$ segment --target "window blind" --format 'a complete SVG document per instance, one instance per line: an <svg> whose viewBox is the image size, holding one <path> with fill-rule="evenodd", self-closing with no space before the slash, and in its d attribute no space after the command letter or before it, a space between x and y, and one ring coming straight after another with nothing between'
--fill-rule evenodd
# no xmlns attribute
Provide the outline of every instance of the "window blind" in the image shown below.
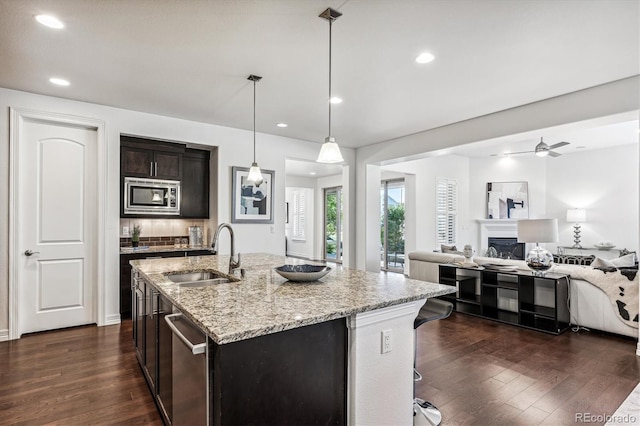
<svg viewBox="0 0 640 426"><path fill-rule="evenodd" d="M449 178L436 178L436 240L437 244L454 244L456 241L457 217L457 181Z"/></svg>
<svg viewBox="0 0 640 426"><path fill-rule="evenodd" d="M306 227L306 192L303 190L294 190L292 193L293 198L292 227L292 234L291 236L293 240L305 241L306 239L305 231Z"/></svg>

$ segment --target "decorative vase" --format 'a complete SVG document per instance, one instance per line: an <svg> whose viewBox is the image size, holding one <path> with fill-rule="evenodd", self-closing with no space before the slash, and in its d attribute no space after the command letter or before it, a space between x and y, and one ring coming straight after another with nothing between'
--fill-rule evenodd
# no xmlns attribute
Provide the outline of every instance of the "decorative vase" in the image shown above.
<svg viewBox="0 0 640 426"><path fill-rule="evenodd" d="M537 244L528 254L526 260L525 260L529 268L533 270L534 275L543 276L548 269L550 269L553 264L553 255L548 251L542 248Z"/></svg>
<svg viewBox="0 0 640 426"><path fill-rule="evenodd" d="M132 241L132 247L138 247L139 245L139 241Z"/></svg>

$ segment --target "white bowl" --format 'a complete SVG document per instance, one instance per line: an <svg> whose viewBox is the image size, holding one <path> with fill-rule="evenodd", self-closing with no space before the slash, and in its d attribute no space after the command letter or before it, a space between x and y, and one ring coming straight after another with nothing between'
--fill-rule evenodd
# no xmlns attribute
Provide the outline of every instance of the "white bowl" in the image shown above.
<svg viewBox="0 0 640 426"><path fill-rule="evenodd" d="M596 244L594 245L597 249L602 250L609 250L615 247L615 245L609 244Z"/></svg>

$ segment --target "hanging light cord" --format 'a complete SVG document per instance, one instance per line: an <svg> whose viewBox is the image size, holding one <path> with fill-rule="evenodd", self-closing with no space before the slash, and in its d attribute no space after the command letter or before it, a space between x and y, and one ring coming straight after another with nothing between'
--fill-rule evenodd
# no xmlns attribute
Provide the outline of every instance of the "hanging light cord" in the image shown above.
<svg viewBox="0 0 640 426"><path fill-rule="evenodd" d="M331 100L332 94L332 54L332 27L333 19L330 18L329 21L329 106L328 135L331 139L331 112L332 98Z"/></svg>
<svg viewBox="0 0 640 426"><path fill-rule="evenodd" d="M254 89L253 92L254 97L253 102L253 161L255 164L256 154L256 80L253 80Z"/></svg>

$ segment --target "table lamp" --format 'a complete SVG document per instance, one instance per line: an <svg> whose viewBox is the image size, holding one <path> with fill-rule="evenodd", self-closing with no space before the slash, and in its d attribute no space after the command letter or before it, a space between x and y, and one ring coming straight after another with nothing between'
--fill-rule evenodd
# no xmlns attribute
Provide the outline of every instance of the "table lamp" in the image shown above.
<svg viewBox="0 0 640 426"><path fill-rule="evenodd" d="M536 245L528 254L525 260L529 268L533 270L535 275L543 275L553 264L553 256L550 252L539 246L539 243L558 242L558 226L557 219L530 219L528 220L518 220L517 225L517 236L518 242L535 243Z"/></svg>
<svg viewBox="0 0 640 426"><path fill-rule="evenodd" d="M566 215L566 221L569 223L574 223L574 244L571 248L581 249L580 240L581 225L579 224L586 222L586 210L582 208L574 208L572 209L568 209Z"/></svg>

